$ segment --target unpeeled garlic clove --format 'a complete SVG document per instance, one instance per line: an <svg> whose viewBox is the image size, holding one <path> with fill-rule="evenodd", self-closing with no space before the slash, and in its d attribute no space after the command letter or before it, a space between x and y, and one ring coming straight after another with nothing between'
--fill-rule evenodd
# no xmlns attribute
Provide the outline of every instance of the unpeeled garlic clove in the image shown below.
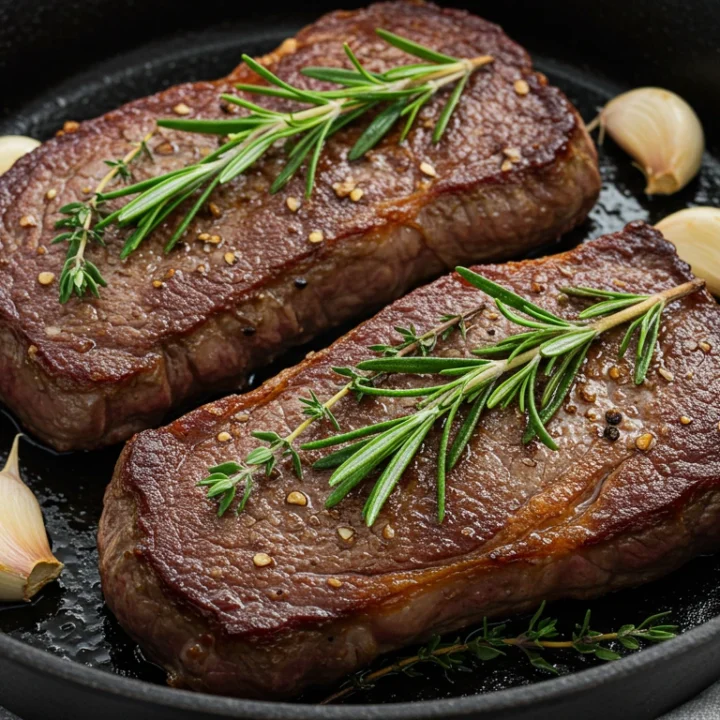
<svg viewBox="0 0 720 720"><path fill-rule="evenodd" d="M676 212L663 219L656 226L670 242L674 244L680 257L691 265L693 273L698 277L704 279L711 293L720 296L720 209L711 207L694 207Z"/></svg>
<svg viewBox="0 0 720 720"><path fill-rule="evenodd" d="M672 194L683 188L699 171L705 146L703 128L695 112L686 101L672 91L654 87L643 87L621 94L612 100L604 107L595 123L629 154L646 177L647 183L645 190L647 194Z"/></svg>
<svg viewBox="0 0 720 720"><path fill-rule="evenodd" d="M0 601L11 601L30 600L41 588L58 577L63 566L53 555L50 549L41 510L36 498L20 477L18 462L18 449L20 434L15 439L5 467L0 472Z"/></svg>
<svg viewBox="0 0 720 720"><path fill-rule="evenodd" d="M25 136L10 135L6 136L0 136L0 175L9 170L16 161L22 156L30 152L41 144L38 140Z"/></svg>

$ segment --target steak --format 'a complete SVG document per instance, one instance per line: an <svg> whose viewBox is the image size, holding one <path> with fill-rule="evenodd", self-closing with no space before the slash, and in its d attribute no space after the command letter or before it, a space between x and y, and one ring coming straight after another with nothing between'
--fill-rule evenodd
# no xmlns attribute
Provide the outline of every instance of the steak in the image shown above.
<svg viewBox="0 0 720 720"><path fill-rule="evenodd" d="M259 444L250 431L274 431L284 436L305 418L299 398L314 390L322 402L336 393L345 381L331 367L352 365L370 356L368 345L399 342L394 326L432 328L440 315L472 309L486 296L451 274L400 299L335 343L252 392L209 403L166 427L137 434L125 447L106 495L99 533L100 566L105 598L122 625L168 672L172 684L215 693L259 697L291 697L309 685L327 683L360 668L381 653L469 625L486 616L506 615L536 607L543 599L588 598L663 576L696 555L716 549L720 538L720 308L704 290L667 306L655 356L643 386L633 384L633 360L617 360L624 327L615 328L593 345L564 406L547 426L559 449L556 453L538 442L521 445L525 419L516 407L486 413L462 460L448 476L446 519L438 525L435 486L439 428L435 427L370 530L360 515L372 482L361 484L336 508L324 510L329 472L310 468L322 451L301 452L305 479L298 480L287 459L270 478L261 477L243 513L217 517L217 506L196 483L218 462L243 458ZM567 283L650 294L690 280L691 272L657 231L637 222L567 253L542 259L478 267L476 271L564 317L575 317L584 304L559 292ZM489 304L473 319L465 342L458 333L437 345L435 354L460 356L517 331ZM408 398L367 396L359 403L347 398L332 409L344 431L407 414ZM610 409L623 413L616 443L604 437L605 414ZM313 441L332 432L327 422L315 422L303 437ZM305 494L307 506L287 502L293 490ZM255 554L266 553L273 562L257 568ZM649 433L653 443L635 443Z"/></svg>
<svg viewBox="0 0 720 720"><path fill-rule="evenodd" d="M244 175L214 192L212 210L196 218L179 249L165 256L162 249L180 218L174 216L123 263L118 256L128 229L106 233L107 248L92 245L87 254L109 282L100 299L84 298L59 305L57 284L67 247L52 244L60 206L87 198L107 171L105 160L121 157L163 117L186 111L190 117L223 117L219 93L235 91L232 84L264 82L243 64L223 80L180 85L69 129L17 162L0 180L0 398L34 434L57 449L90 448L122 441L138 430L159 423L170 407L212 391L237 389L249 372L333 325L366 315L456 264L511 257L548 242L582 221L595 201L600 185L595 149L568 98L533 70L529 56L497 27L465 12L412 2L395 2L327 15L260 61L283 79L304 87L319 87L299 72L305 65L345 65L344 40L372 70L379 71L414 59L379 40L374 31L379 26L462 57L490 53L496 60L472 76L442 142L433 145L430 135L448 94L429 104L406 143L398 145L400 127L360 161L349 162L346 155L367 124L359 121L332 138L321 158L313 197L293 213L286 201L303 196L303 172L276 196L268 193L285 157L277 148ZM139 160L131 165L136 181L195 162L219 142L216 138L161 129L149 141L155 161ZM359 203L341 196L350 180L364 192ZM38 283L41 271L57 276L51 286ZM196 241L203 232L222 241L214 245ZM419 169L424 162L433 167L434 177ZM319 230L324 242L308 241Z"/></svg>

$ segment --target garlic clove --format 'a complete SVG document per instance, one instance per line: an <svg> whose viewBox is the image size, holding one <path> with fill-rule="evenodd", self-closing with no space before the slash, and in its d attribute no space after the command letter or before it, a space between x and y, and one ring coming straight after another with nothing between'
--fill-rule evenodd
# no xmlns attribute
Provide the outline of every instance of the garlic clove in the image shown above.
<svg viewBox="0 0 720 720"><path fill-rule="evenodd" d="M23 482L19 473L18 457L19 435L15 439L5 467L0 472L0 601L12 601L29 600L45 585L58 577L64 566L51 553L40 507L33 493Z"/></svg>
<svg viewBox="0 0 720 720"><path fill-rule="evenodd" d="M32 151L41 144L38 140L25 136L10 135L6 136L0 136L0 175L9 170L16 161L22 156Z"/></svg>
<svg viewBox="0 0 720 720"><path fill-rule="evenodd" d="M708 288L715 295L720 296L720 209L711 207L694 207L674 213L660 221L656 226L670 242L674 244L680 257L690 264L693 272L696 276L705 280Z"/></svg>
<svg viewBox="0 0 720 720"><path fill-rule="evenodd" d="M646 193L669 195L682 189L699 171L705 146L703 128L695 112L686 101L673 92L655 87L643 87L621 94L609 102L600 113L596 124L630 155L647 179Z"/></svg>

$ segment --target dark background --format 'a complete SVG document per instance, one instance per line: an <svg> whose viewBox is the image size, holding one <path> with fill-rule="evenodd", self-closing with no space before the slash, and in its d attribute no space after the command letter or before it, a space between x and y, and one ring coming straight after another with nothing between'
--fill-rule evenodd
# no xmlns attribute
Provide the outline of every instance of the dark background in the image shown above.
<svg viewBox="0 0 720 720"><path fill-rule="evenodd" d="M149 43L166 44L169 37L177 50L176 65L163 81L170 85L194 74L187 64L204 63L192 55L192 36L201 28L210 28L220 38L231 40L234 30L249 31L255 26L274 35L285 26L290 30L333 7L355 7L365 4L344 0L337 2L248 2L244 0L204 0L190 3L180 0L0 0L0 125L21 107L45 102L62 115L48 90L68 77L91 69L96 63ZM671 2L667 0L553 0L549 3L535 0L499 0L495 2L458 2L448 4L462 5L508 28L511 36L535 51L625 82L629 86L652 83L682 92L708 122L720 111L720 93L707 90L720 87L720 43L707 43L707 37L720 37L720 12L717 1ZM130 87L117 87L118 102L137 96Z"/></svg>

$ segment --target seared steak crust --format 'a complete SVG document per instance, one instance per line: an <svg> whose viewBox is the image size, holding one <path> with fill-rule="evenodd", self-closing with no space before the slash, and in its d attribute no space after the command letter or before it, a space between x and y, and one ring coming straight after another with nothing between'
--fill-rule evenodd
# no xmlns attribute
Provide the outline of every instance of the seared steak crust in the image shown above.
<svg viewBox="0 0 720 720"><path fill-rule="evenodd" d="M495 615L529 609L545 599L590 597L664 575L698 553L716 549L720 536L720 309L707 293L699 292L669 306L663 319L658 348L646 382L638 388L632 381L632 361L616 359L623 328L615 329L594 345L564 408L548 425L560 449L556 453L537 443L521 446L524 419L516 408L486 414L464 457L448 478L447 516L442 526L436 523L435 485L437 433L431 434L372 529L363 526L360 515L369 487L364 484L334 510L324 510L328 474L309 467L320 453L303 453L305 480L298 480L287 463L270 479L262 479L244 514L217 519L215 506L195 484L213 463L244 456L257 444L249 432L260 429L286 434L304 418L299 400L313 390L325 401L343 384L331 367L353 364L368 356L367 345L397 341L393 326L433 327L440 315L471 309L485 296L451 274L399 300L328 348L250 393L208 404L166 427L141 433L127 444L107 492L98 538L105 599L121 623L168 671L173 682L209 692L253 696L291 696L310 684L329 682L366 664L379 653ZM560 288L568 283L652 293L689 280L689 269L657 231L639 223L563 254L537 260L482 267L477 270L564 317L573 317L582 304L561 301ZM347 400L333 408L344 430L408 413L404 398L365 398L360 404ZM457 335L437 347L438 354L468 354L471 349L515 332L490 304L472 323L466 343ZM613 444L603 437L604 415L609 408L621 411L620 439ZM306 507L288 504L285 497L297 489L309 498ZM317 423L306 433L307 440L325 436L332 429ZM634 441L647 432L654 437L652 448L642 452ZM273 564L257 568L252 561L256 552L271 555ZM349 542L337 533L341 526L355 530ZM233 437L225 444L216 437L225 430Z"/></svg>
<svg viewBox="0 0 720 720"><path fill-rule="evenodd" d="M377 308L457 263L506 258L551 240L584 219L600 188L595 151L576 112L562 93L533 71L528 54L495 26L468 13L409 2L396 2L328 15L261 60L279 76L301 86L315 85L298 72L306 65L344 65L343 40L375 71L413 60L377 39L374 28L383 27L459 56L494 55L495 62L472 77L442 144L431 143L432 126L446 97L436 98L404 146L397 146L397 132L361 160L349 164L346 154L365 125L360 123L331 139L321 161L314 196L296 213L287 208L287 197L303 197L302 173L280 195L267 192L283 161L280 150L213 195L220 217L205 213L189 229L184 246L167 256L161 251L177 218L159 230L125 263L117 256L126 231L106 233L107 250L93 245L87 252L109 282L100 299L73 299L63 307L57 303L57 284L39 285L39 272L60 273L66 247L50 244L61 205L86 198L107 170L104 160L121 157L179 103L190 107L192 117L223 116L218 97L236 82L257 83L259 78L242 65L224 80L182 85L132 103L50 141L20 161L0 181L0 398L42 439L60 449L89 448L116 442L159 421L170 406L205 391L236 387L250 370L335 324ZM136 181L199 160L215 138L162 130L149 141L156 160L133 163ZM351 178L365 192L360 203L337 196L334 186ZM222 237L222 244L205 246L195 240L201 232ZM531 92L520 96L512 84L522 78ZM435 167L436 179L420 171L422 161ZM323 232L323 243L307 242L312 231ZM508 148L518 160L502 170Z"/></svg>

